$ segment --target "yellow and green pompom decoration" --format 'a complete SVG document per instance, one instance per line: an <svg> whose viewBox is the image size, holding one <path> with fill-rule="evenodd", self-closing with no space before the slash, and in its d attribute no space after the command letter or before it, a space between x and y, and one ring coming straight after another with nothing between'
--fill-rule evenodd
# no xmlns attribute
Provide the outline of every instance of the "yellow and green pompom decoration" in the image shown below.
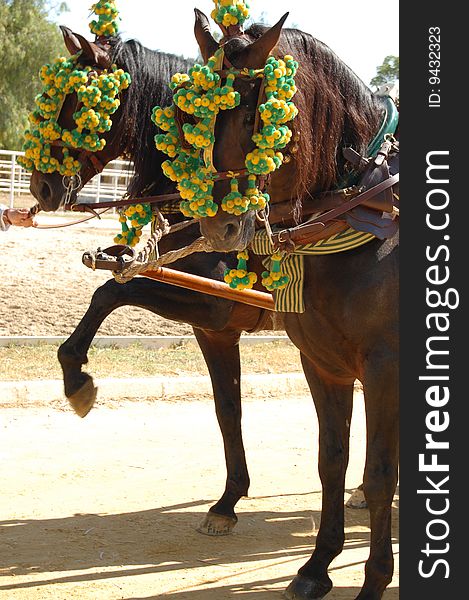
<svg viewBox="0 0 469 600"><path fill-rule="evenodd" d="M114 0L99 0L98 2L92 5L91 10L98 18L90 22L89 27L92 33L99 37L112 37L117 35L118 31L118 24L117 22L119 13L116 7Z"/></svg>
<svg viewBox="0 0 469 600"><path fill-rule="evenodd" d="M183 126L184 138L189 144L198 149L204 149L213 145L215 138L210 126L210 119L205 119L195 125L186 122Z"/></svg>
<svg viewBox="0 0 469 600"><path fill-rule="evenodd" d="M215 7L211 13L211 15L215 22L225 27L236 25L242 26L245 21L249 18L249 6L248 2L241 0L214 0Z"/></svg>
<svg viewBox="0 0 469 600"><path fill-rule="evenodd" d="M153 109L152 120L164 133L155 135L156 148L167 154L171 160L162 163L163 174L176 183L182 199L179 210L186 216L192 218L201 218L215 216L219 208L212 196L214 181L211 169L206 165L202 154L211 150L215 141L214 132L215 118L219 111L233 108L240 104L240 94L233 89L235 76L231 73L227 75L225 85L220 86L220 76L214 71L224 50L220 49L207 61L207 65L195 64L189 71L188 75L177 73L171 80L170 87L174 90L173 105L165 108L157 106ZM176 107L183 112L199 120L195 123L185 123L182 127L183 140L180 139L180 132L175 119Z"/></svg>
<svg viewBox="0 0 469 600"><path fill-rule="evenodd" d="M240 94L233 87L237 75L265 78L267 99L259 108L259 115L263 124L261 129L253 133L252 138L257 146L245 156L245 165L248 172L248 185L244 193L240 192L236 178L232 178L230 191L221 201L222 210L238 216L249 210L261 211L269 201L269 195L258 190L257 177L271 174L283 164L285 156L279 151L287 146L293 134L286 124L296 117L298 111L291 100L297 90L294 78L299 64L288 54L282 59L269 57L263 69L230 69L225 75L226 79L223 86L218 71L223 58L223 47L207 60L207 65L194 64L187 75L179 73L173 76L170 86L174 91L173 106L166 108L154 107L152 120L164 133L155 135L156 147L174 160L162 163L163 173L176 183L182 198L181 210L185 216L197 218L216 215L218 208L212 197L213 177L212 155L215 142L215 132L216 118L220 111L237 108L240 102ZM217 22L222 22L227 15L231 15L228 25L242 22L233 20L236 14L247 15L247 3L221 0L216 5ZM183 124L181 133L175 119L176 108L193 118Z"/></svg>
<svg viewBox="0 0 469 600"><path fill-rule="evenodd" d="M266 175L273 172L281 166L283 162L283 155L279 152L275 152L272 148L263 149L257 148L246 155L246 167L251 174L262 175Z"/></svg>
<svg viewBox="0 0 469 600"><path fill-rule="evenodd" d="M248 197L240 193L238 187L239 182L236 178L232 178L230 182L231 192L224 197L221 203L221 206L224 211L230 214L233 214L238 216L246 212L249 208L250 201Z"/></svg>
<svg viewBox="0 0 469 600"><path fill-rule="evenodd" d="M137 205L132 205L122 210L119 219L122 229L122 233L116 235L114 239L115 243L128 245L132 247L137 244L142 234L143 227L151 221L152 217L151 204L135 204Z"/></svg>
<svg viewBox="0 0 469 600"><path fill-rule="evenodd" d="M278 59L272 56L268 58L263 71L266 86L265 91L268 100L259 106L259 112L263 125L261 130L253 134L252 138L256 145L255 149L246 156L246 167L251 174L260 175L266 175L278 169L283 163L284 157L280 150L286 147L292 136L292 132L286 124L297 116L298 111L291 99L297 91L294 78L298 68L298 64L289 54L282 59Z"/></svg>
<svg viewBox="0 0 469 600"><path fill-rule="evenodd" d="M252 210L259 211L264 209L269 201L270 201L270 197L268 193L262 192L258 189L256 181L257 181L256 175L250 174L248 177L248 186L245 192L245 196L249 198L249 203L248 210Z"/></svg>
<svg viewBox="0 0 469 600"><path fill-rule="evenodd" d="M282 253L274 253L271 257L271 266L270 271L264 271L262 274L262 284L270 291L278 290L285 288L289 281L289 276L282 274L280 265L282 258Z"/></svg>
<svg viewBox="0 0 469 600"><path fill-rule="evenodd" d="M218 210L218 206L214 200L212 194L214 183L212 175L206 168L200 167L194 172L192 172L187 176L182 177L178 184L178 187L182 200L180 204L180 209L184 216L194 218L215 216Z"/></svg>
<svg viewBox="0 0 469 600"><path fill-rule="evenodd" d="M111 116L120 105L118 94L130 86L130 75L115 66L96 75L89 66L83 67L78 66L76 57L66 58L60 57L51 64L47 64L42 67L39 74L44 89L35 99L36 109L29 115L30 129L25 132L25 139L23 147L26 156L18 158L20 163L25 169L49 173L56 171L65 176L74 176L81 170L81 163L71 157L68 150L64 147L62 162L50 156L50 144L60 139L67 147L95 152L101 151L106 143L100 134L109 131L112 125ZM67 95L77 93L78 101L84 105L72 115L76 126L73 130L62 129L58 122L62 105Z"/></svg>
<svg viewBox="0 0 469 600"><path fill-rule="evenodd" d="M247 267L247 261L249 257L248 253L245 249L237 254L238 264L236 269L226 269L224 275L224 281L233 289L243 290L246 289L251 289L257 280L257 275L253 272L248 272Z"/></svg>
<svg viewBox="0 0 469 600"><path fill-rule="evenodd" d="M185 82L190 81L190 78L188 74L182 73L175 73L177 74L173 75L171 80L170 87L173 90L185 83Z"/></svg>

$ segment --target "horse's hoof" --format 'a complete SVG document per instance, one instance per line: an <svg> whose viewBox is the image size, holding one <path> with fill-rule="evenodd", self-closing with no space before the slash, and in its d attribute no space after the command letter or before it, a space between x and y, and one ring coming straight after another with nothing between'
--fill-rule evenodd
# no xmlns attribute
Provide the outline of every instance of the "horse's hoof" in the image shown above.
<svg viewBox="0 0 469 600"><path fill-rule="evenodd" d="M231 534L238 520L236 516L232 517L222 515L209 511L197 529L198 532L210 536L225 536Z"/></svg>
<svg viewBox="0 0 469 600"><path fill-rule="evenodd" d="M68 397L69 402L77 415L83 418L89 413L95 402L97 394L97 387L94 386L93 379L90 377L77 392Z"/></svg>
<svg viewBox="0 0 469 600"><path fill-rule="evenodd" d="M284 597L288 600L321 600L332 588L332 583L329 579L329 583L325 584L307 578L301 575L297 575L288 586L284 593Z"/></svg>
<svg viewBox="0 0 469 600"><path fill-rule="evenodd" d="M362 488L357 488L352 494L348 500L345 505L347 508L358 509L363 509L368 508Z"/></svg>

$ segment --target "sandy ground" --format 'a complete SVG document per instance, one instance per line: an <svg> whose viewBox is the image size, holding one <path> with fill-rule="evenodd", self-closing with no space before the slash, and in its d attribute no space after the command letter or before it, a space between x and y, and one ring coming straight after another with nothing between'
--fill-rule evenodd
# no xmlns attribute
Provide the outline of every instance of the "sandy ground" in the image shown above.
<svg viewBox="0 0 469 600"><path fill-rule="evenodd" d="M320 517L321 497L317 466L317 422L311 398L290 398L286 400L247 399L244 403L244 434L251 481L250 497L238 503L239 523L231 537L210 538L195 532L198 524L224 488L225 473L223 449L211 401L195 399L189 402L117 402L110 406L98 405L84 421L77 418L68 407L25 406L23 402L0 411L0 515L0 598L10 600L148 600L162 597L175 600L280 599L282 591L311 553ZM88 306L93 291L109 277L105 272L92 272L80 263L83 251L112 245L116 221L98 227L94 224L54 230L14 229L1 234L2 254L0 284L0 335L70 335ZM330 573L335 585L328 599L354 599L362 583L369 542L368 511L346 509L346 550L333 562ZM98 333L102 335L174 335L192 333L188 326L165 321L143 310L127 307L119 309L105 321ZM362 399L358 392L352 429L352 454L346 482L349 493L361 480L364 461L364 420ZM398 495L393 509L396 574L384 600L398 599Z"/></svg>
<svg viewBox="0 0 469 600"><path fill-rule="evenodd" d="M239 522L233 535L216 539L196 533L196 527L223 489L225 473L221 439L210 401L125 403L96 408L82 421L69 410L15 407L0 411L0 478L3 487L0 497L0 597L15 600L100 600L169 598L175 600L278 599L290 580L311 553L320 516L320 485L317 473L317 423L311 398L292 398L285 400L247 400L244 405L244 435L251 480L250 497L238 502ZM355 598L361 585L369 541L368 510L346 509L346 544L344 552L332 563L330 574L335 586L327 598L344 600ZM352 454L346 482L348 492L360 481L364 462L363 400L357 391L352 428ZM383 597L387 600L398 599L398 494L393 509L396 576Z"/></svg>
<svg viewBox="0 0 469 600"><path fill-rule="evenodd" d="M2 303L0 310L0 336L30 335L47 336L70 335L87 309L94 291L111 277L107 272L90 270L81 263L83 252L113 245L113 238L120 228L117 217L111 220L105 219L101 224L96 220L71 227L55 229L11 228L6 233L0 232L2 259L0 265L0 296ZM168 321L142 309L131 307L121 307L108 317L98 331L98 335L181 335L192 334L192 328L187 325ZM38 219L43 223L54 222L54 218L42 213ZM83 214L66 216L67 221L83 218Z"/></svg>

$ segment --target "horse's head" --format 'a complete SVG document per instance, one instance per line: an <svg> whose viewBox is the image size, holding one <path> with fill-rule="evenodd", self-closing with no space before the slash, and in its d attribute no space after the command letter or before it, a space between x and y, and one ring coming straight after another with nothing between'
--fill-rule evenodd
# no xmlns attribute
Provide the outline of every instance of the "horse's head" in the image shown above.
<svg viewBox="0 0 469 600"><path fill-rule="evenodd" d="M121 154L123 141L121 136L115 134L119 131L122 106L112 116L112 124L108 131L98 129L100 139L105 140L105 144L88 148L80 147L71 139L71 135L81 131L77 126L77 115L84 106L94 106L79 98L79 93L73 90L65 94L62 102L58 107L55 119L59 133L57 139L48 140L51 148L47 152L50 160L54 159L63 165L65 158L74 164L74 175L65 175L57 169L39 169L36 162L33 166L30 187L31 192L38 202L42 210L55 211L65 202L71 204L75 202L77 193L91 178L102 170L104 166ZM75 67L79 71L87 73L83 85L87 86L104 72L112 69L111 44L107 41L91 42L67 28L61 26L66 48L76 60ZM125 95L119 95L117 103L125 102ZM45 118L38 116L36 122L44 122ZM69 138L64 140L63 132L68 132ZM102 97L107 93L101 89ZM85 133L87 124L83 122ZM50 100L45 95L46 103Z"/></svg>
<svg viewBox="0 0 469 600"><path fill-rule="evenodd" d="M239 192L244 193L249 185L246 170L246 157L256 147L252 137L261 128L258 109L261 101L266 101L263 94L264 82L261 77L239 76L234 80L233 89L240 94L240 101L236 108L220 111L216 119L215 132L215 142L213 150L213 165L218 173L244 172L239 178ZM248 210L241 215L230 214L224 210L218 210L215 216L205 217L200 220L201 232L217 251L229 251L245 249L254 235L256 216L255 210ZM254 40L245 35L239 35L226 39L224 44L225 68L261 70L279 39L287 13L276 25L269 29L260 37ZM196 11L195 35L205 62L218 48L218 44L211 35L207 18L201 11ZM230 192L230 174L216 181L213 190L213 196L217 204Z"/></svg>

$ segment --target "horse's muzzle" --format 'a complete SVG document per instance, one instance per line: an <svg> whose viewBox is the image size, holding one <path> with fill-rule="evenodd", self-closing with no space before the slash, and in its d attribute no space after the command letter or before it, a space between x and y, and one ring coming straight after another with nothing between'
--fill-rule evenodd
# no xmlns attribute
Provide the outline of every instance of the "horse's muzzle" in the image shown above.
<svg viewBox="0 0 469 600"><path fill-rule="evenodd" d="M59 207L64 196L65 190L63 184L63 177L58 173L43 174L38 171L34 170L31 176L30 185L30 189L31 193L35 198L43 211L56 211Z"/></svg>
<svg viewBox="0 0 469 600"><path fill-rule="evenodd" d="M208 217L200 219L200 227L202 235L209 241L214 250L222 252L240 251L245 249L251 240L254 234L255 216L254 212L250 211L240 216L232 215L220 210L215 217Z"/></svg>

